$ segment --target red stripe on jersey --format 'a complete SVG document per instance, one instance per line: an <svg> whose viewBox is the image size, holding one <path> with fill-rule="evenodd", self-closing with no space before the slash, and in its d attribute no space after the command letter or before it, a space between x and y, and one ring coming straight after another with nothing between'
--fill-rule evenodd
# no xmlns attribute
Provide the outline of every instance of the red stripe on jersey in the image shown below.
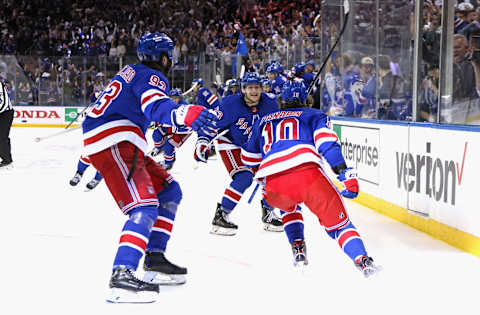
<svg viewBox="0 0 480 315"><path fill-rule="evenodd" d="M228 189L226 189L224 194L230 197L238 202L241 199L242 195L240 195L234 192L227 188Z"/></svg>
<svg viewBox="0 0 480 315"><path fill-rule="evenodd" d="M273 164L279 163L290 159L302 154L307 153L312 153L319 157L321 157L316 152L309 148L301 148L289 154L270 160L267 162L262 164L259 169L262 169L272 165Z"/></svg>
<svg viewBox="0 0 480 315"><path fill-rule="evenodd" d="M219 139L217 140L218 144L231 144L232 142L227 140Z"/></svg>
<svg viewBox="0 0 480 315"><path fill-rule="evenodd" d="M262 161L262 158L258 158L248 157L242 154L241 157L242 160L248 162L254 163L258 163Z"/></svg>
<svg viewBox="0 0 480 315"><path fill-rule="evenodd" d="M299 220L303 221L303 217L301 213L297 212L292 212L294 213L290 213L283 215L282 220L282 222L284 225L292 221Z"/></svg>
<svg viewBox="0 0 480 315"><path fill-rule="evenodd" d="M118 132L122 132L127 131L136 133L137 135L143 139L145 139L144 135L138 127L128 126L117 126L119 127L115 127L107 129L91 137L84 139L84 145L88 145L96 142L102 139Z"/></svg>
<svg viewBox="0 0 480 315"><path fill-rule="evenodd" d="M169 231L167 232L172 232L173 224L162 220L158 218L154 225L155 228L159 228Z"/></svg>
<svg viewBox="0 0 480 315"><path fill-rule="evenodd" d="M210 105L216 101L217 98L214 94L212 98L211 96L208 101L207 99L207 101L209 104Z"/></svg>
<svg viewBox="0 0 480 315"><path fill-rule="evenodd" d="M314 141L316 142L321 138L331 137L335 137L338 141L338 138L335 133L329 133L324 132L317 134L315 137Z"/></svg>
<svg viewBox="0 0 480 315"><path fill-rule="evenodd" d="M360 237L360 236L356 230L350 230L341 234L339 238L338 237L338 242L341 248L345 247L344 246L344 242L351 237L357 236L355 237Z"/></svg>
<svg viewBox="0 0 480 315"><path fill-rule="evenodd" d="M81 156L80 159L84 164L86 164L90 165L91 163L91 162L88 157Z"/></svg>
<svg viewBox="0 0 480 315"><path fill-rule="evenodd" d="M155 96L165 97L167 96L163 93L159 91L160 92L157 92L142 99L142 105L143 105L147 102L152 98Z"/></svg>
<svg viewBox="0 0 480 315"><path fill-rule="evenodd" d="M145 250L146 246L147 246L147 242L146 242L142 239L133 235L127 234L123 234L120 238L119 244L120 243L130 243L139 247Z"/></svg>

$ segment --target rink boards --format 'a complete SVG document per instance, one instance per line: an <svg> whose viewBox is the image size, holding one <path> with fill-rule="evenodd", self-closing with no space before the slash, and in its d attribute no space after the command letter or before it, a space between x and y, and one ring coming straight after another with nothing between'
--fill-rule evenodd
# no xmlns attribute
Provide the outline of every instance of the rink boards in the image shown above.
<svg viewBox="0 0 480 315"><path fill-rule="evenodd" d="M359 173L361 193L356 201L381 213L429 234L458 248L480 257L480 214L476 209L476 204L478 191L476 179L480 171L477 161L480 161L480 127L475 127L368 120L340 118L332 118L332 125L342 145L342 151L349 165L356 167ZM84 107L39 106L15 106L14 126L56 127L65 127L80 114ZM82 114L72 126L83 120Z"/></svg>
<svg viewBox="0 0 480 315"><path fill-rule="evenodd" d="M16 127L22 126L27 127L27 126L42 127L65 127L73 121L76 120L71 126L73 127L78 126L77 122L82 121L84 117L77 118L85 107L67 106L14 106L15 113L14 114L13 126Z"/></svg>
<svg viewBox="0 0 480 315"><path fill-rule="evenodd" d="M480 257L480 215L476 206L478 190L477 179L480 172L480 127L474 127L417 123L382 121L339 118L332 118L332 125L342 145L342 151L348 164L357 168L360 180L360 193L357 202L442 240L458 248Z"/></svg>

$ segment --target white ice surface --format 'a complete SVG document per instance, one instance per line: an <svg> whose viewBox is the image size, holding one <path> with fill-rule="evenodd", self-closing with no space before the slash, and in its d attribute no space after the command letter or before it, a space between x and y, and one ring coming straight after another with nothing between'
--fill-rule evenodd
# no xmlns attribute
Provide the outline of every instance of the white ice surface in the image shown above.
<svg viewBox="0 0 480 315"><path fill-rule="evenodd" d="M216 206L228 181L228 174L219 160L213 161L194 170L192 156L194 139L190 139L179 151L172 173L180 183L184 193L167 251L167 257L176 264L188 267L188 279L186 285L175 287L162 287L158 303L144 305L114 305L105 302L114 254L125 218L117 208L103 181L92 192L84 192L85 185L94 175L94 169L88 169L80 185L72 189L67 183L74 174L81 151L80 130L37 143L32 140L36 137L56 133L58 129L38 128L13 128L11 133L14 169L0 173L1 296L0 301L0 314L166 314L253 314L480 314L480 260L431 237L347 200L349 215L361 234L369 253L385 269L378 278L364 279L348 258L326 234L309 211L304 212L307 245L310 264L303 274L294 269L289 245L284 234L263 231L260 219L259 193L251 204L246 203L253 187L247 190L241 202L230 218L239 225L238 235L231 237L209 235L211 220Z"/></svg>

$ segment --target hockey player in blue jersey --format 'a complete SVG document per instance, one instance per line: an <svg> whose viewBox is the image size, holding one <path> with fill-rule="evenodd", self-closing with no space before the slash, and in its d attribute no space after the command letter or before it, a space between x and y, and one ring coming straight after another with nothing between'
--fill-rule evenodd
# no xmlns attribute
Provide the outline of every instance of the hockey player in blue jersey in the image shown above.
<svg viewBox="0 0 480 315"><path fill-rule="evenodd" d="M271 81L267 79L263 79L262 82L262 88L264 93L271 93L272 91L272 83Z"/></svg>
<svg viewBox="0 0 480 315"><path fill-rule="evenodd" d="M69 183L72 186L76 186L81 180L83 175L86 170L91 164L90 160L85 156L81 156L77 164L77 170L75 174ZM87 191L89 191L95 188L99 183L102 179L101 175L97 170L96 173L93 179L88 182L86 186Z"/></svg>
<svg viewBox="0 0 480 315"><path fill-rule="evenodd" d="M240 85L237 79L230 79L226 81L225 86L226 84L226 89L224 93L223 97L226 97L235 94L240 93Z"/></svg>
<svg viewBox="0 0 480 315"><path fill-rule="evenodd" d="M272 64L267 68L266 73L267 77L272 83L272 92L276 94L280 94L283 86L287 80L287 78L282 74L283 70L282 66L277 62L272 62Z"/></svg>
<svg viewBox="0 0 480 315"><path fill-rule="evenodd" d="M356 171L346 165L337 136L331 128L328 116L319 110L306 107L307 92L304 83L298 81L287 84L282 91L281 100L281 110L267 115L256 122L249 140L242 149L242 161L250 167L258 167L255 177L265 180L265 199L273 206L277 207L285 212L283 216L284 228L292 249L295 266L308 265L304 233L302 212L298 211L298 204L303 203L317 216L320 223L331 238L337 241L340 247L355 264L365 277L371 276L379 270L373 263L373 259L367 255L362 239L350 220L343 203L342 196L348 198L356 198L359 190ZM345 187L340 193L325 173L323 159L327 162L339 180Z"/></svg>
<svg viewBox="0 0 480 315"><path fill-rule="evenodd" d="M70 186L76 186L81 180L86 169L92 165L88 157L81 155L78 161L77 165L77 169L75 174L69 182ZM94 177L94 178L87 183L86 187L86 191L90 191L96 187L102 179L101 175L97 170ZM102 91L93 91L90 96L89 99L91 103L94 103L100 95Z"/></svg>
<svg viewBox="0 0 480 315"><path fill-rule="evenodd" d="M151 302L156 300L159 290L159 283L164 283L159 275L167 275L169 283L180 284L185 282L186 269L171 263L165 257L166 246L171 234L177 209L183 195L179 185L168 172L146 154L148 145L144 134L151 122L170 125L174 128L191 127L194 131L207 130L214 127L217 116L200 105L179 105L168 96L170 88L166 75L172 64L173 41L166 35L161 33L150 33L139 37L137 52L140 63L126 66L114 76L99 98L93 105L82 125L85 151L93 165L101 174L118 206L128 218L123 228L114 262L110 284L111 292L107 300L111 302ZM145 253L144 263L145 275L144 281L136 278L135 273L140 260Z"/></svg>
<svg viewBox="0 0 480 315"><path fill-rule="evenodd" d="M195 94L197 99L196 100L197 104L205 107L209 109L215 109L219 104L219 100L217 96L211 92L208 88L204 87L204 83L203 79L199 78L197 78L192 81L192 85L196 84L195 85L195 89L194 87L193 92Z"/></svg>
<svg viewBox="0 0 480 315"><path fill-rule="evenodd" d="M152 135L154 141L155 147L151 154L152 158L163 152L163 159L162 165L166 170L170 170L173 166L176 160L176 149L180 148L192 134L191 128L172 128L172 126L166 125L157 125ZM169 94L170 98L177 103L181 105L189 105L183 98L180 89L172 89Z"/></svg>
<svg viewBox="0 0 480 315"><path fill-rule="evenodd" d="M217 149L232 180L223 195L221 200L218 204L212 224L213 225L211 233L225 235L232 235L236 234L238 226L229 220L228 216L235 208L247 188L252 184L253 176L253 171L242 163L240 156L242 145L246 142L254 122L264 115L279 110L275 95L263 93L261 89L261 81L258 74L251 72L247 72L242 79L242 94L235 94L223 99L218 111L220 120L217 124L218 132L229 130L226 134L218 138ZM271 207L262 200L262 220L264 224L264 229L268 231L283 231L281 220L276 216ZM200 130L196 146L195 157L196 161L207 162L208 145L214 137Z"/></svg>

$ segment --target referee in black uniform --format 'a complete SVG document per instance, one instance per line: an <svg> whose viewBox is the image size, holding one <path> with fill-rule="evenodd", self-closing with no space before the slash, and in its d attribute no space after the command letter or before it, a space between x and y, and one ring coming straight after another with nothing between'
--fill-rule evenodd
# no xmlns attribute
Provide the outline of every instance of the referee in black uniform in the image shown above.
<svg viewBox="0 0 480 315"><path fill-rule="evenodd" d="M12 166L12 161L10 140L9 135L14 115L14 110L11 102L9 98L8 93L5 82L0 81L0 158L1 160L0 165L0 169L8 168Z"/></svg>

